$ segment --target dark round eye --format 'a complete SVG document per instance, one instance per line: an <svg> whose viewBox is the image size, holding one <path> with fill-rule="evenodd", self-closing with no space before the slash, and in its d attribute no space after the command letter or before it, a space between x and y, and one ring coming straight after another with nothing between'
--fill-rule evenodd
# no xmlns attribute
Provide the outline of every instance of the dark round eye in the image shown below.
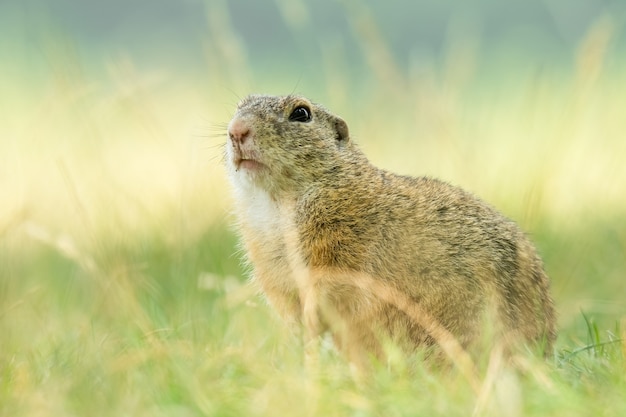
<svg viewBox="0 0 626 417"><path fill-rule="evenodd" d="M304 122L309 122L311 119L311 114L310 109L304 106L299 106L293 110L289 117L290 122L291 121Z"/></svg>

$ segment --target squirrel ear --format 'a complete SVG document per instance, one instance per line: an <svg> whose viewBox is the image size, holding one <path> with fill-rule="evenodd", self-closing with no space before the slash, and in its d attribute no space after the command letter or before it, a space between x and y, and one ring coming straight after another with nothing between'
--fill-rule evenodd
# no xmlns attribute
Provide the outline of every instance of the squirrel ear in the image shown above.
<svg viewBox="0 0 626 417"><path fill-rule="evenodd" d="M337 117L335 121L336 140L339 142L348 142L349 140L349 131L348 127L346 123L343 119Z"/></svg>

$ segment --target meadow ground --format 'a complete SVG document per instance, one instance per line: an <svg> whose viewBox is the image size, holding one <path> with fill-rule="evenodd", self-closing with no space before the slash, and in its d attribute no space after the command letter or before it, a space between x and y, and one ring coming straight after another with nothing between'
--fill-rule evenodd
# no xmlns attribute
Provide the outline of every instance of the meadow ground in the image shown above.
<svg viewBox="0 0 626 417"><path fill-rule="evenodd" d="M344 416L486 415L496 416L626 416L626 163L626 93L624 63L606 67L601 34L593 34L572 66L515 78L503 76L480 80L440 68L344 92L336 86L349 78L347 71L329 74L320 87L303 83L301 91L346 118L354 137L376 164L404 174L436 176L470 189L520 223L536 242L551 277L559 315L560 334L554 356L545 361L523 354L508 366L487 351L478 361L478 387L454 369L435 369L398 360L377 367L368 378L356 384L345 361L329 350L323 354L319 376L304 370L300 341L285 329L257 294L248 286L232 230L231 203L220 157L226 125L238 97L198 76L173 85L140 72L126 59L111 64L106 79L75 71L77 64L57 49L52 55L50 74L34 74L31 82L15 85L10 76L2 79L0 141L0 416L124 415L133 416ZM255 75L242 84L252 85L263 76Z"/></svg>

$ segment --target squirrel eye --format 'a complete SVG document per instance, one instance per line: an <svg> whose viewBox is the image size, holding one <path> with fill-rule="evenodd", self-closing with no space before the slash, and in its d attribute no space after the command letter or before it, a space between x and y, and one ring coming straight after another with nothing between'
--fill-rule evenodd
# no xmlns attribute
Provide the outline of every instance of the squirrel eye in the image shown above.
<svg viewBox="0 0 626 417"><path fill-rule="evenodd" d="M311 119L311 113L309 109L307 107L303 106L299 106L293 110L289 117L290 122L291 121L304 122L309 122Z"/></svg>

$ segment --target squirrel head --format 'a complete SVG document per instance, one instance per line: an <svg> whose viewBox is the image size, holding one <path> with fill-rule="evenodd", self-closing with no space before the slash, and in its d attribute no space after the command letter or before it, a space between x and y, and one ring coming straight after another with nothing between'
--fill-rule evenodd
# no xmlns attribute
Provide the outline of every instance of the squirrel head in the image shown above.
<svg viewBox="0 0 626 417"><path fill-rule="evenodd" d="M284 193L296 193L317 182L332 182L333 179L352 158L354 146L350 140L348 127L344 120L331 114L327 110L303 97L294 95L282 96L250 95L240 102L233 118L228 125L228 137L226 147L226 159L230 177L236 184L259 187L273 195Z"/></svg>

